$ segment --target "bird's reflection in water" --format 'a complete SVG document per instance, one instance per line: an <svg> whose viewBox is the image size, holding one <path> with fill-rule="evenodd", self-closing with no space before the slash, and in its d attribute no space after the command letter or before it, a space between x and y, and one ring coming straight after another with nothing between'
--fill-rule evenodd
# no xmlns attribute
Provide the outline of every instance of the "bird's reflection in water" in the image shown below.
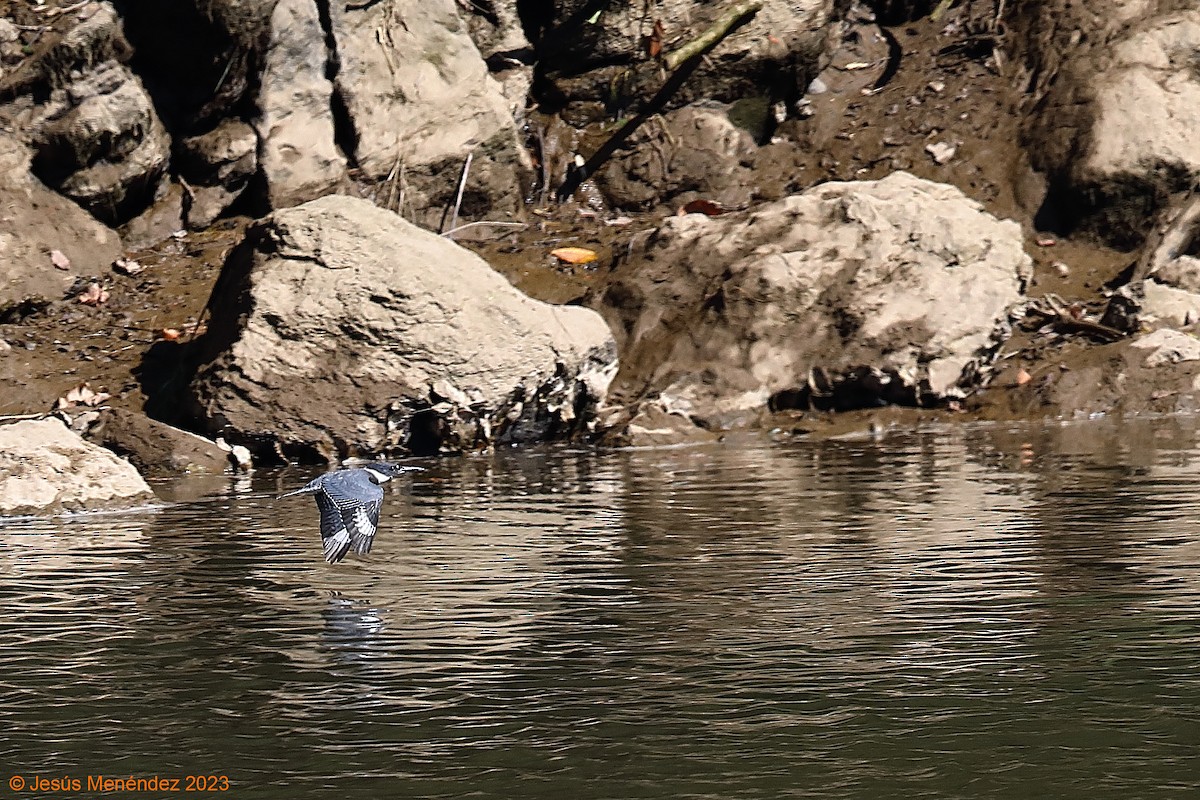
<svg viewBox="0 0 1200 800"><path fill-rule="evenodd" d="M377 646L379 634L385 626L381 611L365 602L353 600L334 592L321 612L323 622L322 643L332 651L336 661L343 663L359 663L368 659Z"/></svg>

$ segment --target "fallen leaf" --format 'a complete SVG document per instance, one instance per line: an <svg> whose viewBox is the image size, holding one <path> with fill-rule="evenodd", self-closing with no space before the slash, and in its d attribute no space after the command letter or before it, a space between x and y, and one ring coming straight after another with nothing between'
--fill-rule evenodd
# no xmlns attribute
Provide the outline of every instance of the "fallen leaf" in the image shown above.
<svg viewBox="0 0 1200 800"><path fill-rule="evenodd" d="M71 266L71 261L62 251L55 249L50 252L50 258L54 267L61 270L68 270Z"/></svg>
<svg viewBox="0 0 1200 800"><path fill-rule="evenodd" d="M171 341L177 341L180 337L181 333L178 329L170 328L165 328L160 331L160 335L164 340Z"/></svg>
<svg viewBox="0 0 1200 800"><path fill-rule="evenodd" d="M98 306L107 301L110 293L97 283L91 282L85 291L79 295L79 302L87 305Z"/></svg>
<svg viewBox="0 0 1200 800"><path fill-rule="evenodd" d="M666 32L661 19L656 19L653 26L651 34L646 40L647 52L650 58L656 58L661 54L663 47L663 39Z"/></svg>
<svg viewBox="0 0 1200 800"><path fill-rule="evenodd" d="M718 216L726 213L725 209L719 204L713 201L702 199L697 199L685 204L680 210L680 214L700 213L709 216Z"/></svg>
<svg viewBox="0 0 1200 800"><path fill-rule="evenodd" d="M74 387L56 401L56 409L61 410L77 406L96 407L112 397L107 392L96 392L91 389L88 383L84 382Z"/></svg>
<svg viewBox="0 0 1200 800"><path fill-rule="evenodd" d="M1032 377L1030 373L1023 368L1020 368L1017 373L1016 378L1016 386L1023 386L1032 381Z"/></svg>
<svg viewBox="0 0 1200 800"><path fill-rule="evenodd" d="M562 247L551 251L551 255L566 263L575 264L585 264L597 260L597 256L596 252L586 248L578 247Z"/></svg>

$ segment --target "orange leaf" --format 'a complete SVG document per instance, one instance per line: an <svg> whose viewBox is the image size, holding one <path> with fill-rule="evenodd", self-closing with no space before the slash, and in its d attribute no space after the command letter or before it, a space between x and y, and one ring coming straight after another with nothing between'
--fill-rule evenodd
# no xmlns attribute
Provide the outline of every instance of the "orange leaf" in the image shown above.
<svg viewBox="0 0 1200 800"><path fill-rule="evenodd" d="M663 47L663 41L665 30L661 19L656 19L653 26L651 35L647 39L647 51L650 58L656 58L661 54Z"/></svg>
<svg viewBox="0 0 1200 800"><path fill-rule="evenodd" d="M680 210L680 214L700 213L709 216L717 216L726 213L724 208L719 204L710 200L698 199L685 204Z"/></svg>
<svg viewBox="0 0 1200 800"><path fill-rule="evenodd" d="M597 256L596 252L586 248L578 247L562 247L551 251L551 255L566 263L575 264L586 264L597 260Z"/></svg>

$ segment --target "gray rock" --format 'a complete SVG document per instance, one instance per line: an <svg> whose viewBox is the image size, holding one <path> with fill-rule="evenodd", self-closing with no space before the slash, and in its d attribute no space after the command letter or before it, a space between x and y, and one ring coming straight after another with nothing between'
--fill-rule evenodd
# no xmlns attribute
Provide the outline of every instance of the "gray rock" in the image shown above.
<svg viewBox="0 0 1200 800"><path fill-rule="evenodd" d="M828 183L749 212L716 217L692 214L670 218L641 244L600 301L616 330L623 335L621 381L612 392L620 400L656 395L668 409L715 427L740 423L772 402L777 407L852 408L886 403L918 404L960 394L971 385L972 367L988 360L1000 343L1008 308L1021 298L1021 282L1032 270L1017 223L995 219L957 189L899 172L875 182Z"/></svg>
<svg viewBox="0 0 1200 800"><path fill-rule="evenodd" d="M524 31L516 0L496 0L489 8L473 3L467 11L467 24L470 35L507 101L510 113L519 126L524 123L533 77L534 50Z"/></svg>
<svg viewBox="0 0 1200 800"><path fill-rule="evenodd" d="M1149 367L1176 364L1189 361L1200 361L1200 339L1184 332L1164 328L1149 333L1131 342L1130 346L1139 349L1152 351L1145 357L1144 366Z"/></svg>
<svg viewBox="0 0 1200 800"><path fill-rule="evenodd" d="M399 166L405 167L406 195L414 207L441 214L441 207L454 198L463 162L469 153L474 155L467 185L468 209L517 212L532 167L520 140L509 102L491 76L452 0L397 0L355 8L339 3L331 5L331 21L339 65L335 81L354 129L356 165L371 179L397 178Z"/></svg>
<svg viewBox="0 0 1200 800"><path fill-rule="evenodd" d="M213 441L124 409L110 408L99 412L98 417L84 432L85 438L127 459L144 474L155 473L199 473L220 474L231 466L229 456Z"/></svg>
<svg viewBox="0 0 1200 800"><path fill-rule="evenodd" d="M80 277L102 274L122 251L117 235L75 204L48 188L30 174L30 152L13 138L0 133L0 319L59 298ZM52 267L50 253L56 249L69 259L69 267L65 270Z"/></svg>
<svg viewBox="0 0 1200 800"><path fill-rule="evenodd" d="M1159 322L1170 326L1181 327L1200 321L1200 294L1162 284L1152 279L1142 282L1143 290L1140 302L1140 318L1148 322Z"/></svg>
<svg viewBox="0 0 1200 800"><path fill-rule="evenodd" d="M46 182L109 224L120 224L142 210L151 199L167 167L171 141L139 79L124 66L112 61L103 63L52 94L33 122L34 170Z"/></svg>
<svg viewBox="0 0 1200 800"><path fill-rule="evenodd" d="M752 171L743 164L757 149L752 136L729 119L730 106L704 101L664 114L662 126L645 126L633 137L627 152L609 162L598 174L597 183L611 201L621 208L643 208L688 192L730 208L743 207L751 201Z"/></svg>
<svg viewBox="0 0 1200 800"><path fill-rule="evenodd" d="M268 199L273 208L284 208L332 192L345 178L346 158L337 145L332 107L333 87L326 75L328 55L317 6L313 0L279 0L271 14L257 100L259 114L253 122L260 140L260 164L267 186Z"/></svg>
<svg viewBox="0 0 1200 800"><path fill-rule="evenodd" d="M180 144L179 172L189 183L187 218L189 227L200 229L208 226L240 196L257 170L257 134L251 126L239 120L225 120L209 133L183 140Z"/></svg>
<svg viewBox="0 0 1200 800"><path fill-rule="evenodd" d="M1136 175L1157 164L1170 163L1186 168L1193 175L1200 174L1200 145L1195 142L1194 132L1200 121L1200 78L1195 74L1194 55L1200 47L1200 11L1190 11L1159 17L1148 26L1136 28L1113 49L1112 60L1105 71L1094 76L1093 84L1097 89L1092 147L1080 168L1085 172L1103 176Z"/></svg>
<svg viewBox="0 0 1200 800"><path fill-rule="evenodd" d="M210 132L180 141L179 169L182 175L194 184L223 185L233 182L243 183L254 173L256 166L257 135L251 126L239 120L230 119L223 121Z"/></svg>
<svg viewBox="0 0 1200 800"><path fill-rule="evenodd" d="M231 257L214 292L207 356L191 386L196 409L211 433L265 452L276 447L289 456L335 458L384 452L453 450L565 435L588 424L615 368L615 345L600 316L584 308L551 306L525 297L477 256L364 200L332 195L270 216L249 231L246 242Z"/></svg>
<svg viewBox="0 0 1200 800"><path fill-rule="evenodd" d="M71 431L58 419L26 421L0 426L0 515L96 510L129 507L146 504L154 497L149 487L133 466L102 447L89 443Z"/></svg>
<svg viewBox="0 0 1200 800"><path fill-rule="evenodd" d="M560 91L570 98L591 101L611 95L612 80L629 65L647 61L646 42L656 21L662 22L665 53L697 37L733 5L685 0L665 0L655 3L651 14L639 3L612 3L602 6L587 0L561 0L554 4L553 19L536 20L544 26L535 42L541 66ZM719 42L671 101L676 106L704 98L728 102L764 94L780 97L798 97L816 73L816 62L826 47L827 28L834 16L836 3L831 0L766 0L752 19Z"/></svg>
<svg viewBox="0 0 1200 800"><path fill-rule="evenodd" d="M503 65L490 65L494 57L502 57L527 59L532 56L532 47L526 36L521 19L518 0L495 0L487 6L475 5L470 7L466 23L473 42L495 72Z"/></svg>
<svg viewBox="0 0 1200 800"><path fill-rule="evenodd" d="M125 62L132 56L132 48L124 36L120 18L111 3L98 0L82 8L79 14L66 17L68 27L57 40L50 39L26 58L18 47L17 53L21 54L21 62L0 84L0 96L7 98L16 97L36 91L47 94L66 85L99 65L109 62ZM21 127L27 127L27 120Z"/></svg>
<svg viewBox="0 0 1200 800"><path fill-rule="evenodd" d="M1200 258L1187 255L1182 255L1160 266L1153 274L1154 281L1192 293L1200 294Z"/></svg>
<svg viewBox="0 0 1200 800"><path fill-rule="evenodd" d="M1179 5L1146 3L1141 0L1099 0L1083 4L1054 2L1031 7L1029 14L1015 15L1006 39L1017 53L1015 83L1030 87L1023 99L1029 112L1025 130L1035 169L1057 178L1064 203L1070 203L1088 228L1120 246L1139 244L1162 197L1192 185L1200 174L1200 144L1193 133L1200 122L1200 80L1194 68L1194 54L1200 46L1200 10L1170 11Z"/></svg>
<svg viewBox="0 0 1200 800"><path fill-rule="evenodd" d="M118 229L122 242L127 250L134 250L151 247L168 239L184 227L184 191L178 183L171 182L161 186L153 203L140 214L124 224Z"/></svg>

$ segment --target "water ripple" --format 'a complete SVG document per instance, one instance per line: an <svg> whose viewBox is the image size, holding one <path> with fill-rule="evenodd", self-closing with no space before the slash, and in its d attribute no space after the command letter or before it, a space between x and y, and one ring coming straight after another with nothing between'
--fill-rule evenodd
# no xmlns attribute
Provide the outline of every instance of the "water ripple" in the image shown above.
<svg viewBox="0 0 1200 800"><path fill-rule="evenodd" d="M939 430L870 442L601 453L561 450L436 462L403 493L390 493L372 557L331 567L320 561L313 508L273 497L310 476L294 469L217 482L218 494L127 514L8 520L0 531L0 731L1 762L26 775L226 773L243 793L263 797L399 794L414 797L1029 797L1184 797L1200 782L1200 680L1193 666L1200 633L1200 529L1195 519L1197 431L1193 421ZM163 495L187 496L187 485L165 485Z"/></svg>

